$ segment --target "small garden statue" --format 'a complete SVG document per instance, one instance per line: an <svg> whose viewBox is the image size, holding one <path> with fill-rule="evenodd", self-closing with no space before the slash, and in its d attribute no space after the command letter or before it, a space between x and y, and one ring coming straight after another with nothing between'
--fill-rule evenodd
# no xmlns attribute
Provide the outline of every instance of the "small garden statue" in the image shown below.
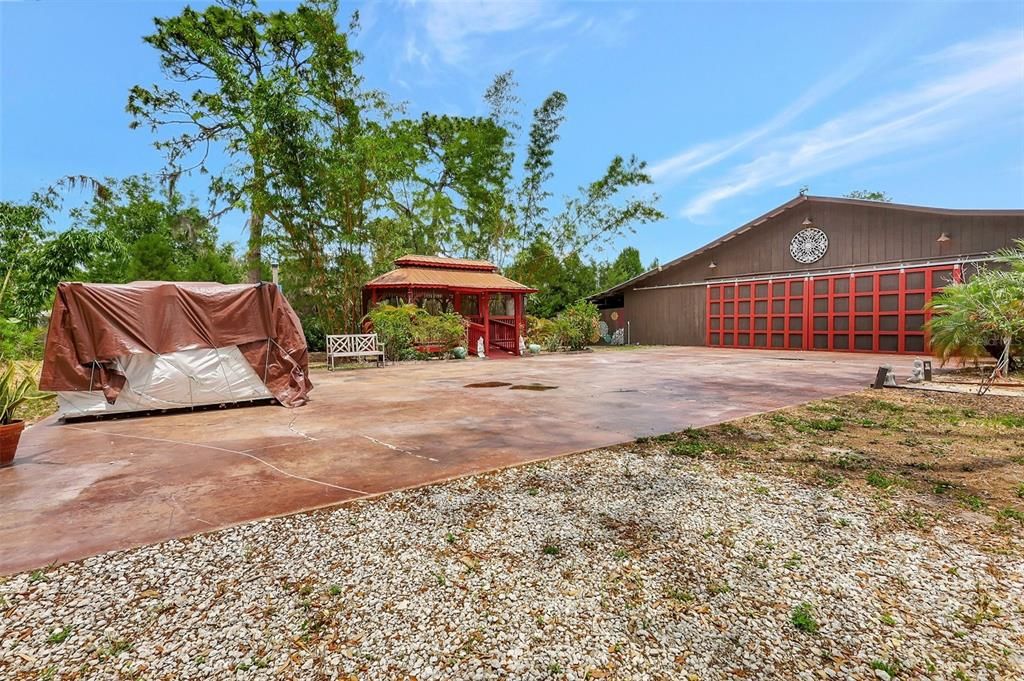
<svg viewBox="0 0 1024 681"><path fill-rule="evenodd" d="M911 376L907 379L909 383L919 383L923 382L925 378L924 363L921 359L915 358L911 372Z"/></svg>
<svg viewBox="0 0 1024 681"><path fill-rule="evenodd" d="M522 336L519 336L519 352L520 356L524 356L527 352L527 348L524 340Z"/></svg>
<svg viewBox="0 0 1024 681"><path fill-rule="evenodd" d="M482 337L478 338L477 347L477 355L482 359L486 359L484 341Z"/></svg>

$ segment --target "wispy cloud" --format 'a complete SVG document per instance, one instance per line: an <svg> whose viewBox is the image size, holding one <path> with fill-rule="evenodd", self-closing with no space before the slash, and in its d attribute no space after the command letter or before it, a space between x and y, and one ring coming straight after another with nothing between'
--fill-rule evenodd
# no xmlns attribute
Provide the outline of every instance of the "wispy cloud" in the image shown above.
<svg viewBox="0 0 1024 681"><path fill-rule="evenodd" d="M722 162L762 139L785 128L803 114L859 77L886 55L899 38L902 22L891 25L886 31L879 33L873 42L836 70L810 87L788 106L764 123L727 139L699 144L650 165L650 172L653 178L660 183L669 183L681 180L694 173Z"/></svg>
<svg viewBox="0 0 1024 681"><path fill-rule="evenodd" d="M621 40L634 16L629 10L592 12L580 9L580 5L538 0L429 0L418 2L408 0L403 4L410 17L401 57L405 63L417 64L429 69L436 64L468 70L485 63L491 68L496 55L495 39L504 34L516 34L516 47L499 55L505 66L526 56L535 56L542 60L549 60L566 46L571 39L596 39L608 44Z"/></svg>
<svg viewBox="0 0 1024 681"><path fill-rule="evenodd" d="M493 34L509 32L533 26L548 26L554 28L566 25L560 22L570 21L551 4L529 0L522 0L515 2L501 2L482 0L464 2L430 2L425 4L425 32L430 44L444 62L453 65L464 63L472 54L481 41Z"/></svg>
<svg viewBox="0 0 1024 681"><path fill-rule="evenodd" d="M691 218L708 213L723 200L764 187L790 184L898 151L928 145L998 114L1021 115L1024 100L1024 39L1001 33L970 43L964 43L923 58L929 65L930 76L901 91L877 98L812 128L785 135L761 145L753 158L729 170L721 180L689 201L682 214ZM785 111L756 132L769 127L775 131L784 126L775 119L788 117ZM707 159L722 154L722 149L689 164L708 166ZM935 76L936 64L942 62L946 72Z"/></svg>

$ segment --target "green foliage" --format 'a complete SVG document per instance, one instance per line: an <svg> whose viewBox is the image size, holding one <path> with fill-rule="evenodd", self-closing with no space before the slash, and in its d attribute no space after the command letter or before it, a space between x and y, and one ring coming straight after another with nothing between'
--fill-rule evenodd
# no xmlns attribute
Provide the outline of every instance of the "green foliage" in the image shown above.
<svg viewBox="0 0 1024 681"><path fill-rule="evenodd" d="M549 348L557 341L557 347L575 350L582 349L600 339L599 328L599 322L600 314L596 306L588 301L579 301L569 306L554 320L552 333L548 343Z"/></svg>
<svg viewBox="0 0 1024 681"><path fill-rule="evenodd" d="M19 406L28 401L43 399L50 397L49 393L40 393L36 388L35 382L29 375L24 375L19 378L16 366L13 362L8 361L0 364L0 425L6 425L12 423L15 419L15 412Z"/></svg>
<svg viewBox="0 0 1024 681"><path fill-rule="evenodd" d="M46 328L38 326L25 327L12 320L0 317L0 357L5 357L12 360L19 359L33 359L38 360L42 358L46 332Z"/></svg>
<svg viewBox="0 0 1024 681"><path fill-rule="evenodd" d="M885 191L854 190L844 195L845 198L891 203L892 199Z"/></svg>
<svg viewBox="0 0 1024 681"><path fill-rule="evenodd" d="M380 305L370 311L368 315L381 346L387 358L394 361L409 357L414 343L413 328L413 319L423 311L412 305L393 306L389 305Z"/></svg>
<svg viewBox="0 0 1024 681"><path fill-rule="evenodd" d="M955 357L962 360L978 358L987 354L986 345L997 345L1001 351L994 375L1005 373L1009 368L1011 354L1020 350L1024 334L1024 240L1016 241L1016 249L1002 251L997 259L1009 268L1005 270L983 269L965 282L950 285L930 300L929 307L934 314L928 325L931 336L932 350L944 363Z"/></svg>
<svg viewBox="0 0 1024 681"><path fill-rule="evenodd" d="M633 247L625 247L611 264L602 264L598 266L598 287L602 290L614 287L644 273L645 269L642 264L639 251Z"/></svg>
<svg viewBox="0 0 1024 681"><path fill-rule="evenodd" d="M806 633L817 633L819 626L813 615L813 607L808 603L801 603L792 610L791 617L791 622L795 628Z"/></svg>
<svg viewBox="0 0 1024 681"><path fill-rule="evenodd" d="M443 353L466 344L466 323L460 315L453 313L444 313L432 315L422 309L410 304L400 306L380 305L370 311L368 317L388 358L392 360L408 359L415 356L415 346L420 345L440 346Z"/></svg>

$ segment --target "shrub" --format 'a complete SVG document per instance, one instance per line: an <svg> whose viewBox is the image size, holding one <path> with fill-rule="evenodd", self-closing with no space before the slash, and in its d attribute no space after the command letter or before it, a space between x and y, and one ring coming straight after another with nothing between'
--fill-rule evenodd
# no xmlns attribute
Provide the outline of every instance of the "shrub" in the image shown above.
<svg viewBox="0 0 1024 681"><path fill-rule="evenodd" d="M466 321L457 313L442 313L435 315L431 315L420 309L419 313L413 319L413 341L418 344L441 346L443 352L447 352L458 346L465 346L466 342L467 330Z"/></svg>
<svg viewBox="0 0 1024 681"><path fill-rule="evenodd" d="M957 283L947 287L930 301L928 307L934 314L928 324L933 352L944 362L957 356L961 361L983 356L991 351L998 361L991 378L1007 373L1013 365L1011 356L1022 351L1021 342L1024 337L1024 240L1015 241L1016 248L1002 251L997 255L997 261L1008 268L1004 270L984 269L964 283Z"/></svg>
<svg viewBox="0 0 1024 681"><path fill-rule="evenodd" d="M536 344L547 347L550 339L555 333L555 324L553 320L537 317L530 315L526 315L525 320L525 339L528 344Z"/></svg>
<svg viewBox="0 0 1024 681"><path fill-rule="evenodd" d="M431 315L424 310L413 305L407 304L401 306L381 305L370 312L368 316L387 357L392 360L417 358L420 354L414 347L418 345L439 345L444 353L456 347L466 343L466 321L457 313L443 313L436 315Z"/></svg>
<svg viewBox="0 0 1024 681"><path fill-rule="evenodd" d="M588 301L580 301L568 307L553 320L551 333L545 340L544 344L547 349L552 350L560 348L581 349L600 340L599 321L600 315L596 305Z"/></svg>
<svg viewBox="0 0 1024 681"><path fill-rule="evenodd" d="M29 359L38 360L42 359L46 333L46 327L33 327L27 329L8 319L0 318L0 356L11 360L22 359Z"/></svg>
<svg viewBox="0 0 1024 681"><path fill-rule="evenodd" d="M413 340L413 319L420 310L412 305L393 306L384 304L374 308L368 315L381 346L387 358L393 361L408 358L412 352Z"/></svg>

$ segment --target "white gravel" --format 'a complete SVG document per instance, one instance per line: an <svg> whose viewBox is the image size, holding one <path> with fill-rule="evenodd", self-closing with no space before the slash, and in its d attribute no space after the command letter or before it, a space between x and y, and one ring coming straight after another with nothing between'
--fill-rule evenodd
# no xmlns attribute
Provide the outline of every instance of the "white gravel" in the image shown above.
<svg viewBox="0 0 1024 681"><path fill-rule="evenodd" d="M0 584L0 678L210 678L511 679L862 678L943 678L1004 679L1024 676L1024 563L1017 549L990 553L957 539L957 528L941 523L926 531L892 531L888 520L904 501L885 501L847 491L842 496L774 477L724 475L711 466L665 456L599 451L584 455L392 495L327 511L253 523L193 538L93 558L36 573L18 574ZM804 632L792 624L793 608L808 603L817 632Z"/></svg>

